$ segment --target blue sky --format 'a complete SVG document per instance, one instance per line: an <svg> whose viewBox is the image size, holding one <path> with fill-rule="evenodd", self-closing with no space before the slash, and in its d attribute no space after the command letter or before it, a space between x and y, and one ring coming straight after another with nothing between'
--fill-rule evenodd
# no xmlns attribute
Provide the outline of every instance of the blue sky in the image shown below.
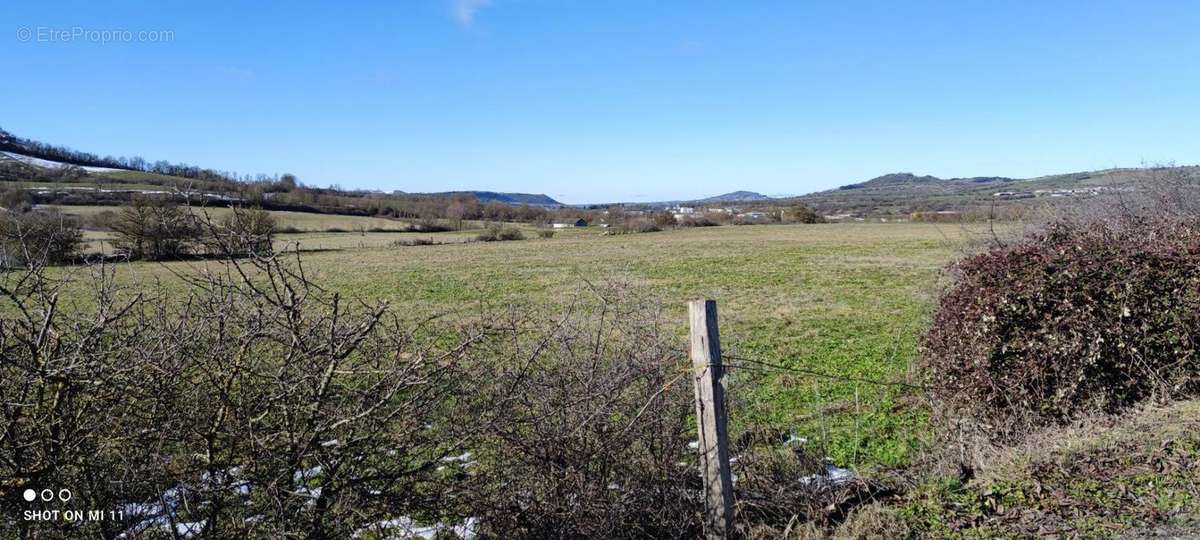
<svg viewBox="0 0 1200 540"><path fill-rule="evenodd" d="M95 152L185 162L238 172L294 173L309 184L418 191L473 189L546 193L570 203L692 198L741 189L796 195L899 171L946 176L1003 175L1017 177L1145 163L1200 163L1200 38L1200 7L1190 2L933 2L406 0L381 2L7 2L0 6L0 58L4 59L4 84L0 84L0 126L20 135ZM97 31L130 31L106 44ZM141 35L171 32L169 39Z"/></svg>

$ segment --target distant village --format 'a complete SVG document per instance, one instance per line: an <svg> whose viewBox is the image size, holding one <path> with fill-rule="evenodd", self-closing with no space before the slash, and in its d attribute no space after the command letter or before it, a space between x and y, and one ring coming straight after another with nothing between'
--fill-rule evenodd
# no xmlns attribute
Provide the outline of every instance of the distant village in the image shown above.
<svg viewBox="0 0 1200 540"><path fill-rule="evenodd" d="M1105 193L1133 191L1133 187L1093 186L1092 187L1059 189L1041 189L1030 191L1002 191L993 193L994 197L1002 199L1021 199L1041 197L1069 197L1092 196L1099 195Z"/></svg>

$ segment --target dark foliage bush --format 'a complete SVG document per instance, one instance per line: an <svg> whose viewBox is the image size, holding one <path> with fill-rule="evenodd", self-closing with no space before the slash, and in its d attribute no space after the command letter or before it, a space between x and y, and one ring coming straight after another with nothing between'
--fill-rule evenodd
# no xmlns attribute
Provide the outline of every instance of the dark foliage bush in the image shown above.
<svg viewBox="0 0 1200 540"><path fill-rule="evenodd" d="M611 226L605 234L615 235L620 234L627 234L657 232L662 231L662 228L658 226L656 222L649 219L625 219Z"/></svg>
<svg viewBox="0 0 1200 540"><path fill-rule="evenodd" d="M677 226L678 222L673 213L664 211L662 212L655 213L653 219L655 224L661 229Z"/></svg>
<svg viewBox="0 0 1200 540"><path fill-rule="evenodd" d="M424 238L418 237L419 238L403 239L394 240L391 244L394 247L404 247L423 246L440 245L444 243L435 241L432 237L428 238Z"/></svg>
<svg viewBox="0 0 1200 540"><path fill-rule="evenodd" d="M493 224L476 236L476 240L484 242L501 241L520 240L524 239L524 235L521 230L515 227L498 224Z"/></svg>
<svg viewBox="0 0 1200 540"><path fill-rule="evenodd" d="M422 219L410 225L409 230L413 232L431 233L448 231L453 230L450 226L440 223L434 219Z"/></svg>
<svg viewBox="0 0 1200 540"><path fill-rule="evenodd" d="M678 225L685 227L701 227L718 226L721 224L707 216L702 215L700 216L691 216L678 220Z"/></svg>
<svg viewBox="0 0 1200 540"><path fill-rule="evenodd" d="M1179 396L1197 391L1200 362L1200 220L1132 218L1118 221L1062 221L1017 243L966 258L952 267L956 279L942 299L921 345L924 374L935 397L949 408L986 421L1009 421L992 426L1014 426L1013 420L1042 424L1068 419L1084 411L1113 411L1147 398Z"/></svg>
<svg viewBox="0 0 1200 540"><path fill-rule="evenodd" d="M808 206L801 204L796 205L785 212L785 217L789 222L807 224L826 223L825 218Z"/></svg>

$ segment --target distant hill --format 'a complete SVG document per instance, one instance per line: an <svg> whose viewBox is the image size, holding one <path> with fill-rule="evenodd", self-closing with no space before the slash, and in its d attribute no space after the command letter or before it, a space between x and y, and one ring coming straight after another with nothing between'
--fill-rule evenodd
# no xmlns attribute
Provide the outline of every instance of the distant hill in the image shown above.
<svg viewBox="0 0 1200 540"><path fill-rule="evenodd" d="M1016 181L1016 179L1001 177L979 177L943 179L932 176L917 176L911 173L891 173L871 179L861 183L843 186L837 189L841 190L867 188L881 188L903 186L916 186L936 184L979 184L1000 183Z"/></svg>
<svg viewBox="0 0 1200 540"><path fill-rule="evenodd" d="M772 198L759 193L747 191L736 191L733 192L697 200L692 202L704 204L707 203L722 203L735 202L758 201L765 201L772 200Z"/></svg>
<svg viewBox="0 0 1200 540"><path fill-rule="evenodd" d="M682 200L667 200L650 202L622 203L627 205L653 207L664 207L678 205L692 205L721 204L739 202L767 202L776 200L776 199L759 193L748 191L736 191L702 199Z"/></svg>
<svg viewBox="0 0 1200 540"><path fill-rule="evenodd" d="M558 201L544 194L512 193L485 191L456 191L452 192L420 193L413 193L412 195L439 197L451 197L465 195L474 196L479 202L488 203L503 203L517 205L527 204L533 206L558 207L564 205Z"/></svg>
<svg viewBox="0 0 1200 540"><path fill-rule="evenodd" d="M1094 196L1102 193L1133 189L1133 184L1154 174L1156 169L1124 168L1051 175L1026 179L999 177L942 178L927 175L921 176L905 172L887 174L858 183L850 184L833 189L781 200L801 202L824 214L883 215L905 215L917 211L959 211L992 206L1027 205L1050 201L1065 203L1077 198ZM1200 177L1200 167L1177 167L1178 171Z"/></svg>

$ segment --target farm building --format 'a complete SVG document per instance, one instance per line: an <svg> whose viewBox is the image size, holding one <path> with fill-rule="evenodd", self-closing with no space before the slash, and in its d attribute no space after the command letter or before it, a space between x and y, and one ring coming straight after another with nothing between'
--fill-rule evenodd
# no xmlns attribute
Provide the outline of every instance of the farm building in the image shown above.
<svg viewBox="0 0 1200 540"><path fill-rule="evenodd" d="M559 229L560 228L583 227L589 226L587 220L581 218L574 221L575 222L555 223L553 224L553 228Z"/></svg>

